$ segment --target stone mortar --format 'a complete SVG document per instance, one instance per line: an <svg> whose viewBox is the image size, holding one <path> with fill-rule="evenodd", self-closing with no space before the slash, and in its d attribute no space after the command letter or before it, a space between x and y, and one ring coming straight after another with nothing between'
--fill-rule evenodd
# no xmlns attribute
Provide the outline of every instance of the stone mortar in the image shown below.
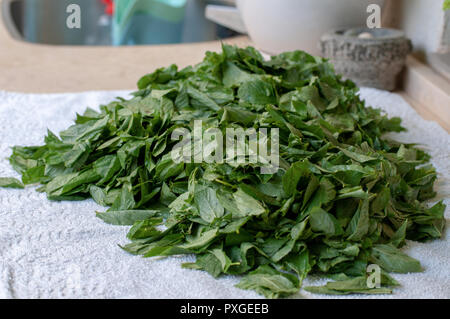
<svg viewBox="0 0 450 319"><path fill-rule="evenodd" d="M337 73L342 74L344 78L353 80L358 86L371 87L391 91L395 90L397 82L397 77L402 70L405 64L407 55L412 51L412 45L410 40L406 38L403 32L392 29L376 29L354 28L352 29L341 29L331 31L322 36L320 43L320 48L323 56L330 59L334 65ZM361 33L370 34L371 38L364 38L358 37Z"/></svg>

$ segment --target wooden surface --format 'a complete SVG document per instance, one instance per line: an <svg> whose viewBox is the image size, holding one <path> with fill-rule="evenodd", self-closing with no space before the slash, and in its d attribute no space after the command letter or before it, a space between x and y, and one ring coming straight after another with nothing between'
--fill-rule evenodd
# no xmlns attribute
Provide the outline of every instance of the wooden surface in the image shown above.
<svg viewBox="0 0 450 319"><path fill-rule="evenodd" d="M13 39L0 20L0 90L17 92L36 93L76 92L94 90L108 90L135 89L137 80L143 75L162 66L167 66L174 63L182 67L198 63L203 57L206 51L219 51L221 43L217 41L187 44L117 47L61 46L46 45L27 43ZM450 83L427 66L410 57L403 80L404 84L404 91L400 92L417 111L420 115L429 120L435 120L450 133ZM243 46L252 45L248 37L236 37L223 42Z"/></svg>
<svg viewBox="0 0 450 319"><path fill-rule="evenodd" d="M431 53L428 57L428 61L432 68L436 70L448 80L450 81L450 52L446 52L448 53Z"/></svg>
<svg viewBox="0 0 450 319"><path fill-rule="evenodd" d="M220 50L220 42L210 42L198 44L131 47L86 47L52 46L23 43L14 43L5 40L0 35L0 89L9 91L54 93L55 92L68 92L94 90L135 89L137 80L143 75L163 66L167 66L174 63L181 67L198 63L202 60L206 51ZM247 39L238 38L225 41L225 42L239 45Z"/></svg>
<svg viewBox="0 0 450 319"><path fill-rule="evenodd" d="M446 78L435 71L412 56L408 56L407 65L403 77L403 91L410 103L423 118L435 121L441 125L446 131L450 133L450 83Z"/></svg>
<svg viewBox="0 0 450 319"><path fill-rule="evenodd" d="M219 51L221 45L220 41L186 44L117 47L83 46L57 46L27 43L13 39L5 27L3 21L0 21L0 90L40 93L69 92L92 90L102 90L135 89L137 81L141 76L160 67L174 63L181 67L198 63L202 60L206 51ZM250 43L247 37L236 37L223 42L244 46Z"/></svg>

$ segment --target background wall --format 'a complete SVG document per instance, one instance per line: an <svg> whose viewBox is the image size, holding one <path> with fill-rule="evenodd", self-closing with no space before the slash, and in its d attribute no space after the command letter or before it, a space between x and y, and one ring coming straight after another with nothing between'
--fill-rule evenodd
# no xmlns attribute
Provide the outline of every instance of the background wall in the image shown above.
<svg viewBox="0 0 450 319"><path fill-rule="evenodd" d="M442 41L445 48L447 52L450 52L450 10L447 10L445 14L445 24L443 37Z"/></svg>
<svg viewBox="0 0 450 319"><path fill-rule="evenodd" d="M385 9L383 20L386 26L403 29L408 37L412 39L414 45L414 49L419 56L425 58L431 53L445 51L449 49L450 41L450 14L443 11L443 4L444 0L389 0Z"/></svg>

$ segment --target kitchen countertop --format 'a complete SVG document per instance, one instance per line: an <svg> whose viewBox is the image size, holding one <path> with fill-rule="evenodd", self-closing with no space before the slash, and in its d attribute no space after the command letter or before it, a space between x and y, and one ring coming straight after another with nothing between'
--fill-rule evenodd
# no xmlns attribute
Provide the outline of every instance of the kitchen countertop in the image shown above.
<svg viewBox="0 0 450 319"><path fill-rule="evenodd" d="M77 92L91 90L107 90L134 89L139 78L157 68L175 63L181 68L188 65L196 64L202 60L206 51L220 51L221 41L184 44L113 47L109 46L64 46L37 44L20 41L13 38L5 27L4 23L0 20L0 90L31 93ZM246 36L229 38L223 42L242 46L250 45L250 41Z"/></svg>
<svg viewBox="0 0 450 319"><path fill-rule="evenodd" d="M43 93L68 92L92 90L107 90L132 89L136 87L137 80L142 76L160 67L175 63L181 68L188 65L196 64L202 60L206 51L219 51L221 45L219 41L200 43L169 45L122 47L53 46L20 42L11 39L5 34L5 30L0 30L0 90L17 91L31 93ZM232 44L244 45L249 43L247 37L240 37L223 41Z"/></svg>
<svg viewBox="0 0 450 319"><path fill-rule="evenodd" d="M177 64L180 68L200 62L203 58L206 51L220 51L221 41L183 44L130 46L117 47L107 46L64 46L37 44L21 41L13 38L6 29L4 23L0 20L0 90L28 93L45 93L76 92L98 90L120 90L135 89L137 80L143 75L163 66ZM445 78L441 78L428 66L420 63L413 57L409 57L405 74L403 79L404 89L398 92L410 103L423 118L437 122L450 133L450 83ZM224 40L223 42L240 46L253 45L247 36L241 36Z"/></svg>

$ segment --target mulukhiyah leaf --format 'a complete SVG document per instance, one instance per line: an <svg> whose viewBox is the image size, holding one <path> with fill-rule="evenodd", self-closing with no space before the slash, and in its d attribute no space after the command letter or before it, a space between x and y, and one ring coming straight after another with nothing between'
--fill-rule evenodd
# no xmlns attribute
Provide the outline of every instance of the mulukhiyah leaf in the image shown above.
<svg viewBox="0 0 450 319"><path fill-rule="evenodd" d="M242 289L250 289L255 290L259 293L264 294L268 298L276 298L298 292L298 280L294 277L277 271L269 266L260 266L259 268L244 277L236 286Z"/></svg>
<svg viewBox="0 0 450 319"><path fill-rule="evenodd" d="M150 237L158 236L161 232L154 227L163 223L163 219L160 217L149 218L144 220L138 221L134 223L132 228L128 231L127 238L133 240L142 239Z"/></svg>
<svg viewBox="0 0 450 319"><path fill-rule="evenodd" d="M97 204L104 206L107 206L106 199L106 195L103 189L97 186L93 185L92 184L89 188L89 192L91 196Z"/></svg>
<svg viewBox="0 0 450 319"><path fill-rule="evenodd" d="M233 196L237 207L242 217L251 216L258 216L265 213L266 211L259 201L256 200L252 197L240 189L234 193Z"/></svg>
<svg viewBox="0 0 450 319"><path fill-rule="evenodd" d="M369 200L361 200L358 209L352 219L347 229L347 233L349 234L348 240L353 241L361 241L364 237L368 233L370 224L369 225L370 220L369 215Z"/></svg>
<svg viewBox="0 0 450 319"><path fill-rule="evenodd" d="M186 243L179 246L181 248L188 250L195 250L203 248L216 238L218 231L217 229L212 229L202 233L197 237L195 237L191 239L187 239Z"/></svg>
<svg viewBox="0 0 450 319"><path fill-rule="evenodd" d="M391 237L390 243L397 248L402 246L404 243L406 237L406 233L408 222L408 220L405 220L405 221L400 228L399 227L392 238Z"/></svg>
<svg viewBox="0 0 450 319"><path fill-rule="evenodd" d="M222 273L226 273L231 264L231 261L227 255L220 248L216 248L203 255L199 256L196 261L195 265L195 269L201 269L206 271L212 275L212 276L217 277ZM194 268L193 265L186 265L186 264L182 266L185 268Z"/></svg>
<svg viewBox="0 0 450 319"><path fill-rule="evenodd" d="M201 185L197 185L195 188L195 192L194 199L200 214L200 217L206 221L206 222L211 223L214 219L222 217L224 212L224 207L220 203L216 195L216 191L213 188Z"/></svg>
<svg viewBox="0 0 450 319"><path fill-rule="evenodd" d="M300 253L292 256L290 258L286 260L286 265L298 275L301 280L304 279L311 270L312 269L312 265L310 263L308 250L305 250Z"/></svg>
<svg viewBox="0 0 450 319"><path fill-rule="evenodd" d="M391 293L393 287L399 284L386 273L422 271L421 264L398 249L407 239L422 241L441 237L445 226L445 206L441 201L430 207L424 202L436 196L432 186L438 177L428 154L411 144L402 144L388 139L385 133L402 131L399 118L389 119L378 110L368 107L359 99L357 86L336 76L329 61L299 51L283 53L266 61L255 48L240 48L224 45L222 53L208 52L200 64L179 70L175 65L158 69L138 80L138 90L128 99L119 98L110 103L77 115L75 123L57 136L48 130L42 146L15 146L9 159L11 166L22 175L22 181L0 177L0 187L23 187L28 184L42 184L37 190L46 193L50 200L80 200L92 197L98 205L111 206L107 211L96 213L99 218L110 224L131 226L127 236L131 243L120 247L130 253L147 257L196 254L196 262L183 264L184 268L208 271L212 276L243 275L238 287L253 290L269 298L283 297L298 292L307 274L331 276L335 281L321 287L306 287L309 292L341 295L350 293L379 294ZM225 135L228 128L253 131L279 129L279 169L271 174L261 174L267 154L253 161L245 155L243 163L227 163L227 145L217 161L178 162L172 158L171 151L177 142L170 138L177 128L191 133L185 140L194 139L193 155L202 152L199 136L191 134L196 120L202 120L201 134L210 128ZM366 267L374 262L382 268L380 288L370 289L366 283ZM243 151L251 146L245 135Z"/></svg>
<svg viewBox="0 0 450 319"><path fill-rule="evenodd" d="M24 187L24 186L22 182L14 178L0 178L0 187L7 188L18 188L23 189Z"/></svg>
<svg viewBox="0 0 450 319"><path fill-rule="evenodd" d="M374 288L369 288L367 284L367 279L365 276L361 276L350 279L339 281L330 282L323 286L315 286L305 287L305 290L309 292L321 294L347 295L348 294L392 294L392 289L386 287Z"/></svg>
<svg viewBox="0 0 450 319"><path fill-rule="evenodd" d="M290 168L287 170L282 179L284 192L285 192L287 196L291 196L295 193L297 186L297 185L302 177L305 176L309 175L309 172L307 163L301 162L297 162L292 164Z"/></svg>
<svg viewBox="0 0 450 319"><path fill-rule="evenodd" d="M243 101L259 105L274 104L278 101L274 91L273 85L267 81L262 79L255 78L244 82L240 86L238 92L238 97Z"/></svg>
<svg viewBox="0 0 450 319"><path fill-rule="evenodd" d="M117 210L128 210L132 209L135 205L135 202L133 194L128 185L123 185L122 189L119 196L116 199L112 205L111 208L112 211Z"/></svg>
<svg viewBox="0 0 450 319"><path fill-rule="evenodd" d="M401 252L396 248L390 245L375 245L372 249L372 256L373 261L381 267L388 272L403 273L415 272L419 272L423 271L419 261Z"/></svg>
<svg viewBox="0 0 450 319"><path fill-rule="evenodd" d="M314 207L311 211L309 216L309 220L312 230L316 232L321 233L327 236L339 235L342 231L335 217L324 210L318 207Z"/></svg>
<svg viewBox="0 0 450 319"><path fill-rule="evenodd" d="M97 216L105 222L109 224L118 225L133 225L137 221L144 220L154 216L158 215L159 211L151 210L118 210L120 211L97 212Z"/></svg>

